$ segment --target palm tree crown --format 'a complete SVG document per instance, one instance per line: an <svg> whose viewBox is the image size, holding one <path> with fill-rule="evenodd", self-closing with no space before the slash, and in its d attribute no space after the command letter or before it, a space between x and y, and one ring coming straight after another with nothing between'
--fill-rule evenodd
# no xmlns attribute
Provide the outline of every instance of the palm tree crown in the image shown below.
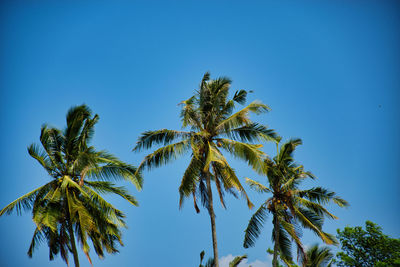
<svg viewBox="0 0 400 267"><path fill-rule="evenodd" d="M102 198L101 194L110 193L119 195L135 206L139 205L134 197L123 187L117 187L109 180L126 180L131 182L140 190L142 185L142 180L136 168L121 161L105 151L96 151L94 147L88 145L94 133L94 126L99 119L98 114L92 117L90 109L85 105L70 108L66 117L67 125L64 131L44 125L41 129L40 141L42 146L33 144L28 147L28 152L47 172L53 178L50 182L28 193L12 202L0 211L0 215L9 214L15 209L19 215L23 209L31 211L36 228L27 254L31 257L38 244L44 241L48 242L50 261L59 253L68 265L68 252L73 253L75 266L79 266L75 237L81 245L84 252L90 262L88 239L92 241L94 249L99 256L103 258L104 250L110 253L117 252L116 243L122 244L120 228L126 226L123 213Z"/></svg>
<svg viewBox="0 0 400 267"><path fill-rule="evenodd" d="M269 185L265 186L257 182L247 178L246 181L252 188L259 192L273 195L265 201L250 219L248 226L245 232L244 247L249 247L254 245L255 241L261 232L261 228L265 221L268 213L273 214L273 233L272 238L275 244L274 249L274 266L277 266L277 255L279 254L282 260L287 263L292 262L291 247L291 239L295 242L300 259L306 258L303 246L300 240L301 232L300 234L301 227L306 228L311 230L327 244L336 244L337 242L334 236L323 231L322 226L325 217L334 219L338 218L326 210L323 205L331 201L341 207L347 206L349 204L333 192L321 187L316 187L306 190L299 189L299 185L304 179L309 178L315 179L312 173L305 171L303 166L298 165L294 162L293 155L295 148L302 143L300 139L293 139L279 147L279 142L277 142L277 155L272 159L266 158L263 165L264 171L268 178Z"/></svg>
<svg viewBox="0 0 400 267"><path fill-rule="evenodd" d="M303 265L305 267L327 267L331 266L334 255L330 249L329 247L323 246L325 247L321 247L317 244L315 244L306 250L307 262L304 262Z"/></svg>
<svg viewBox="0 0 400 267"><path fill-rule="evenodd" d="M199 90L191 97L181 103L182 108L181 112L182 126L190 129L189 131L161 130L144 132L139 138L133 151L151 148L154 145L164 145L152 153L146 156L140 165L138 169L157 167L167 163L191 150L191 160L188 167L184 173L179 189L180 197L180 208L186 197L193 196L195 210L199 212L196 198L200 195L201 202L209 211L212 223L212 227L215 231L213 204L212 200L211 181L214 181L216 186L221 203L225 207L223 195L224 191L235 194L235 190L243 194L250 208L252 205L234 170L228 163L221 150L223 150L245 161L256 171L261 172L263 163L261 158L264 154L260 149L261 145L251 143L255 141L267 141L276 139L276 134L265 126L252 122L249 117L250 113L259 114L268 111L269 107L256 100L234 114L235 103L244 104L248 93L244 90L237 91L231 100L228 97L231 81L227 78L223 77L210 81L210 76L207 72L201 81ZM218 260L216 248L216 235L213 233L214 257L218 267Z"/></svg>

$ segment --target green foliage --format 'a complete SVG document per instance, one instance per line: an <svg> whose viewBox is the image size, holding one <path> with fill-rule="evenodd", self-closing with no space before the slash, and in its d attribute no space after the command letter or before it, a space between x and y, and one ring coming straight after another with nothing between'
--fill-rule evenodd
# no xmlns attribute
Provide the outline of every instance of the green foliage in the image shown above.
<svg viewBox="0 0 400 267"><path fill-rule="evenodd" d="M306 250L307 262L304 262L303 265L305 267L313 267L317 266L320 267L331 266L333 256L334 256L329 247L320 247L316 244Z"/></svg>
<svg viewBox="0 0 400 267"><path fill-rule="evenodd" d="M202 264L205 254L205 253L203 250L200 254L200 263L199 267L215 267L215 263L214 258L209 258L205 264L205 265ZM229 267L236 267L245 259L247 259L247 255L243 255L241 256L237 256L229 263Z"/></svg>
<svg viewBox="0 0 400 267"><path fill-rule="evenodd" d="M94 133L94 126L100 117L96 115L92 117L90 110L86 105L70 108L67 115L67 126L64 131L44 125L41 130L40 140L41 146L33 144L28 147L28 152L47 172L53 179L48 183L26 194L12 202L0 211L0 215L9 214L15 209L19 215L23 210L32 210L32 217L36 227L27 256L32 257L34 251L39 244L46 241L49 247L49 256L51 261L59 252L63 260L69 265L68 256L70 252L74 255L75 266L79 266L75 242L75 236L90 263L88 240L91 240L95 251L100 257L104 257L104 251L111 253L117 252L117 244L122 245L121 236L121 227L126 227L124 219L126 215L102 198L101 194L112 193L120 196L133 205L138 206L136 199L123 187L118 187L108 180L125 180L131 182L140 190L142 183L142 179L136 168L119 160L114 156L104 151L96 151L93 147L88 145Z"/></svg>
<svg viewBox="0 0 400 267"><path fill-rule="evenodd" d="M230 193L236 196L236 191L246 198L249 208L253 206L248 197L234 170L227 161L223 153L226 152L248 163L248 165L258 172L262 173L262 161L264 154L261 150L262 145L253 144L254 141L270 141L278 138L274 131L254 122L250 118L250 114L258 114L269 111L269 107L258 101L254 101L240 110L234 113L236 103L242 104L246 102L247 92L243 90L237 91L230 100L228 96L231 82L227 77L221 77L211 81L209 73L205 73L201 82L199 90L190 98L180 103L182 109L180 115L183 128L188 128L188 131L178 131L165 129L145 132L140 136L133 150L138 151L161 145L162 147L157 149L152 153L146 156L140 165L138 171L144 168L150 169L154 167L159 167L172 161L188 152L191 152L191 161L183 176L179 190L180 198L179 207L182 207L184 199L192 196L196 212L200 211L197 204L197 198L200 198L201 202L210 214L213 234L214 253L216 250L215 229L211 182L215 182L219 198L223 207L225 207L224 198L224 192ZM215 264L219 265L217 258Z"/></svg>
<svg viewBox="0 0 400 267"><path fill-rule="evenodd" d="M391 238L383 233L381 227L370 221L366 221L365 226L365 230L358 226L354 227L345 227L342 231L338 228L337 232L337 236L340 241L342 251L337 254L337 265L340 266L386 266L400 266L400 239Z"/></svg>
<svg viewBox="0 0 400 267"><path fill-rule="evenodd" d="M295 163L293 157L294 151L297 146L301 144L301 139L293 139L279 146L279 139L277 142L277 154L273 159L267 158L264 161L261 169L268 179L268 187L248 178L246 180L250 187L260 193L273 194L260 207L251 218L245 232L245 236L243 246L247 248L255 245L255 241L258 237L269 213L273 216L273 222L272 239L275 244L274 249L274 266L277 266L277 257L278 255L285 264L292 265L293 260L292 255L292 241L296 244L300 261L306 264L307 260L307 255L300 240L301 234L301 228L309 229L322 239L326 244L337 244L336 238L322 230L323 221L325 217L336 219L334 215L328 212L323 205L332 202L341 207L349 205L346 201L337 196L335 192L319 187L306 190L302 190L298 187L305 178L316 179L311 173L304 170L304 167Z"/></svg>
<svg viewBox="0 0 400 267"><path fill-rule="evenodd" d="M202 190L206 190L205 182L208 174L215 181L221 202L224 207L223 191L230 193L236 190L243 194L247 199L250 207L252 206L240 182L237 178L233 169L229 165L223 154L223 150L245 161L256 171L261 172L262 160L264 153L260 150L261 145L248 143L255 141L265 141L275 140L277 136L274 131L262 125L252 122L249 117L250 113L258 114L268 111L269 107L256 100L234 114L235 103L244 104L248 93L244 90L237 91L231 100L228 96L231 81L224 76L210 81L210 74L206 73L201 81L200 88L193 97L181 102L181 116L183 127L189 127L191 131L178 131L165 129L145 132L140 136L133 150L138 151L162 144L162 147L147 155L140 165L138 169L158 167L168 163L187 152L191 151L192 159L184 174L179 191L181 197L180 204L181 207L185 198L193 196L195 209L198 211L196 196L200 197L203 204L208 208L208 202L207 197Z"/></svg>

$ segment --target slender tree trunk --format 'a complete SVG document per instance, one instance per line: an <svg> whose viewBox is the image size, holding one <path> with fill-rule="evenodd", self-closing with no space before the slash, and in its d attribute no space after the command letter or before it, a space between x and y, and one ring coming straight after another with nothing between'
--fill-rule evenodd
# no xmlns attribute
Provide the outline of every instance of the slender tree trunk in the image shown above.
<svg viewBox="0 0 400 267"><path fill-rule="evenodd" d="M218 256L217 239L216 230L215 219L215 215L213 207L213 202L211 186L211 178L209 173L206 173L206 178L208 194L209 205L208 209L211 221L212 239L213 243L214 261L214 265L215 267L219 267Z"/></svg>
<svg viewBox="0 0 400 267"><path fill-rule="evenodd" d="M68 222L68 227L70 238L71 245L74 259L75 267L79 267L79 261L78 254L75 242L74 234L72 226L70 222Z"/></svg>
<svg viewBox="0 0 400 267"><path fill-rule="evenodd" d="M275 215L274 217L274 239L275 237L274 247L273 262L272 260L273 266L274 267L278 267L278 253L279 235L279 229L277 219Z"/></svg>
<svg viewBox="0 0 400 267"><path fill-rule="evenodd" d="M79 261L78 254L75 241L73 228L70 216L68 202L68 196L65 200L65 206L67 221L68 232L69 232L71 246L74 259L74 261L75 267L79 267ZM68 192L67 193L68 195Z"/></svg>

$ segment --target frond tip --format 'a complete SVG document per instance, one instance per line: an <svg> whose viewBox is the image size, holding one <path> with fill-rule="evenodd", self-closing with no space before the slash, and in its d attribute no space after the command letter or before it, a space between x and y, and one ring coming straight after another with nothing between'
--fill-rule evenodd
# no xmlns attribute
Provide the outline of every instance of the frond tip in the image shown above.
<svg viewBox="0 0 400 267"><path fill-rule="evenodd" d="M253 215L251 218L245 231L245 236L243 245L246 249L247 248L254 246L255 242L259 235L261 231L263 225L267 216L267 210L265 206L265 204L264 204L259 207L259 208Z"/></svg>

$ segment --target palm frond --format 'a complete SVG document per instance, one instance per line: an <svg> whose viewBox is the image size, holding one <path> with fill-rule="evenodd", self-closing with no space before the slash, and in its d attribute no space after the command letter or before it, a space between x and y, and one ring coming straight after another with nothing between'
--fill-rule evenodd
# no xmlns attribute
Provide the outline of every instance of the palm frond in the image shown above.
<svg viewBox="0 0 400 267"><path fill-rule="evenodd" d="M211 162L216 162L222 165L225 165L225 160L223 156L216 147L213 143L208 143L208 146L206 160L204 164L203 171L209 171L210 166Z"/></svg>
<svg viewBox="0 0 400 267"><path fill-rule="evenodd" d="M126 164L110 164L112 163L87 170L86 177L90 179L99 179L104 181L113 180L121 180L121 179L132 182L138 190L142 189L143 182L143 178L142 178L140 173L136 167Z"/></svg>
<svg viewBox="0 0 400 267"><path fill-rule="evenodd" d="M34 251L40 243L42 243L45 238L45 237L42 231L37 227L36 227L27 253L29 257L29 258L33 258L32 257Z"/></svg>
<svg viewBox="0 0 400 267"><path fill-rule="evenodd" d="M232 100L233 100L238 103L243 105L246 102L247 92L246 90L239 90L241 91L236 91Z"/></svg>
<svg viewBox="0 0 400 267"><path fill-rule="evenodd" d="M244 256L238 256L233 259L229 264L229 267L236 267L245 259L247 259L247 255L242 255Z"/></svg>
<svg viewBox="0 0 400 267"><path fill-rule="evenodd" d="M70 108L68 112L66 117L67 127L65 130L65 134L67 142L67 146L73 144L69 141L72 141L78 137L83 126L85 121L90 118L90 117L92 113L89 107L85 105L81 105L79 106L74 106Z"/></svg>
<svg viewBox="0 0 400 267"><path fill-rule="evenodd" d="M315 201L321 204L326 204L332 201L336 204L341 207L345 207L349 206L349 203L345 200L338 196L336 196L336 193L327 189L320 187L315 187L308 190L303 190L299 192L299 196L304 197L310 200L311 201Z"/></svg>
<svg viewBox="0 0 400 267"><path fill-rule="evenodd" d="M77 144L78 142L79 147L84 148L82 149L86 148L87 144L92 138L94 134L94 126L99 120L99 116L96 114L92 119L88 118L86 119L81 131L77 139Z"/></svg>
<svg viewBox="0 0 400 267"><path fill-rule="evenodd" d="M273 234L273 238L274 242L278 242L278 246L279 254L280 257L285 263L294 261L293 260L292 255L292 246L290 237L283 227L280 225L278 225L279 236L279 240L275 240L275 236ZM273 228L273 233L275 232L275 228Z"/></svg>
<svg viewBox="0 0 400 267"><path fill-rule="evenodd" d="M262 173L263 167L263 160L265 153L259 149L263 146L261 145L249 144L236 141L222 138L217 140L221 144L222 148L226 150L234 156L234 157L239 158L247 162L249 166L251 166L257 173Z"/></svg>
<svg viewBox="0 0 400 267"><path fill-rule="evenodd" d="M268 106L262 103L257 101L254 101L241 110L235 113L227 118L221 122L220 122L218 126L216 126L216 131L219 132L228 132L230 129L240 127L244 125L248 125L252 124L252 122L249 117L249 114L252 113L258 114L269 111L270 109Z"/></svg>
<svg viewBox="0 0 400 267"><path fill-rule="evenodd" d="M333 242L330 237L325 234L321 229L322 224L321 220L323 220L317 215L311 216L312 214L310 210L304 210L295 207L295 214L296 218L300 221L303 226L303 227L308 228L314 232L317 235L327 244L333 244Z"/></svg>
<svg viewBox="0 0 400 267"><path fill-rule="evenodd" d="M58 223L60 219L64 216L63 211L58 204L48 204L48 205L38 208L34 214L32 219L35 223L39 230L43 229L44 227L49 228L52 232L56 232L58 227Z"/></svg>
<svg viewBox="0 0 400 267"><path fill-rule="evenodd" d="M93 190L88 186L86 187L85 188L85 192L90 198L91 202L104 212L111 221L119 226L123 227L127 227L123 219L125 216L123 213L105 200L94 190ZM89 202L85 202L89 204L91 203Z"/></svg>
<svg viewBox="0 0 400 267"><path fill-rule="evenodd" d="M187 152L188 148L189 148L190 144L189 140L185 140L180 142L168 145L158 149L152 153L146 156L140 165L139 164L138 170L140 170L146 167L150 169L154 167L159 167L166 164Z"/></svg>
<svg viewBox="0 0 400 267"><path fill-rule="evenodd" d="M40 140L43 147L46 152L48 158L51 162L54 167L60 172L64 169L64 159L62 154L61 154L64 149L65 145L65 138L62 134L61 131L55 128L48 128L47 125L43 125L41 129Z"/></svg>
<svg viewBox="0 0 400 267"><path fill-rule="evenodd" d="M52 181L48 183L24 195L18 198L9 204L0 211L0 216L2 216L5 212L7 215L11 214L14 209L16 209L18 215L20 215L23 209L24 210L28 210L32 209L32 205L35 199L36 195L43 191L48 191L51 187L55 182L56 181Z"/></svg>
<svg viewBox="0 0 400 267"><path fill-rule="evenodd" d="M333 257L334 255L328 247L320 247L316 244L306 250L307 258L308 262L303 262L303 266L309 267L316 266L326 266Z"/></svg>
<svg viewBox="0 0 400 267"><path fill-rule="evenodd" d="M296 198L297 201L303 206L312 211L319 216L326 216L332 219L339 219L334 215L332 214L326 209L321 205L317 203L307 200L303 198Z"/></svg>
<svg viewBox="0 0 400 267"><path fill-rule="evenodd" d="M133 151L140 151L143 149L148 149L157 144L167 145L178 138L182 138L186 139L191 137L192 133L188 132L179 131L164 129L160 130L152 131L147 131L145 132L139 137L135 147L134 146Z"/></svg>
<svg viewBox="0 0 400 267"><path fill-rule="evenodd" d="M87 204L91 204L88 202L83 202L79 200L76 196L73 191L66 190L66 197L68 204L68 212L71 220L76 223L80 227L89 230L96 230L95 226L96 226L95 222L94 222L93 218L88 210Z"/></svg>
<svg viewBox="0 0 400 267"><path fill-rule="evenodd" d="M199 161L196 157L192 157L191 161L182 178L180 187L179 188L180 198L179 207L182 207L183 201L184 198L190 196L196 189L196 184L198 181L201 171L202 166L201 161Z"/></svg>
<svg viewBox="0 0 400 267"><path fill-rule="evenodd" d="M182 105L182 108L180 116L181 118L183 127L191 126L193 128L197 128L198 130L202 130L203 128L201 124L201 119L197 111L197 106L196 108L195 103L197 100L196 96L193 96L188 99L184 101L183 101L178 105Z"/></svg>
<svg viewBox="0 0 400 267"><path fill-rule="evenodd" d="M292 239L296 244L298 249L299 255L303 255L304 253L304 249L302 243L300 239L299 233L297 232L294 224L286 220L280 216L277 216L281 218L279 218L279 224L285 231Z"/></svg>
<svg viewBox="0 0 400 267"><path fill-rule="evenodd" d="M302 144L302 140L298 138L296 138L288 141L282 145L278 155L278 162L287 162L292 160L293 154L294 151L297 146Z"/></svg>
<svg viewBox="0 0 400 267"><path fill-rule="evenodd" d="M124 188L126 187L118 187L113 184L113 183L106 181L85 181L85 185L90 187L92 188L99 193L110 193L118 195L123 198L127 200L130 203L135 206L139 206L138 202L133 195L129 194L129 192Z"/></svg>
<svg viewBox="0 0 400 267"><path fill-rule="evenodd" d="M230 191L233 187L237 190L246 198L247 204L250 209L254 206L252 202L250 200L245 190L241 184L235 172L228 163L225 158L223 158L224 164L220 164L217 162L215 163L216 169L217 169L222 182L223 182L224 187L228 192L233 193Z"/></svg>
<svg viewBox="0 0 400 267"><path fill-rule="evenodd" d="M260 193L272 193L272 191L267 187L249 178L246 178L246 182L250 187L252 189Z"/></svg>
<svg viewBox="0 0 400 267"><path fill-rule="evenodd" d="M212 163L212 167L214 175L214 179L218 193L220 199L221 205L224 207L222 208L226 208L224 200L224 194L222 190L221 183L220 179L223 179L222 176L221 172L220 172L218 167L216 163Z"/></svg>
<svg viewBox="0 0 400 267"><path fill-rule="evenodd" d="M273 129L269 129L265 126L257 123L252 123L248 124L241 127L230 129L227 130L229 131L224 132L228 137L235 140L251 142L257 141L261 142L266 141L271 141L276 142L278 136L274 130Z"/></svg>
<svg viewBox="0 0 400 267"><path fill-rule="evenodd" d="M245 231L245 235L243 245L246 249L247 248L254 246L255 242L259 235L261 231L261 229L264 223L267 216L267 209L264 203L259 208L252 216L249 221L248 225Z"/></svg>
<svg viewBox="0 0 400 267"><path fill-rule="evenodd" d="M206 180L204 179L206 178L202 177L199 182L199 184L198 189L199 187L198 193L200 196L202 206L206 208L207 209L209 209L209 198L207 188L204 181ZM202 174L203 176L203 173Z"/></svg>
<svg viewBox="0 0 400 267"><path fill-rule="evenodd" d="M42 167L47 171L50 176L52 176L57 173L57 171L53 166L51 161L47 155L45 151L42 150L39 146L35 144L31 144L28 148L28 152L30 156L37 160Z"/></svg>

